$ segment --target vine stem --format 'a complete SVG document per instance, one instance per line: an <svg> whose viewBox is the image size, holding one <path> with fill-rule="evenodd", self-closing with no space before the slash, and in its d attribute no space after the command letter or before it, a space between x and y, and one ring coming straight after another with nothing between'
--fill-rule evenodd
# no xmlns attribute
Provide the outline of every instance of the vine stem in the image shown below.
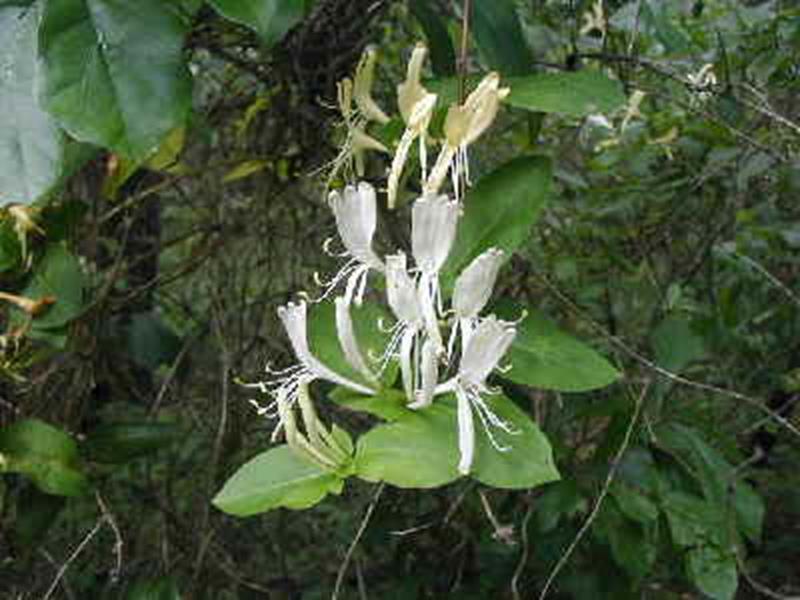
<svg viewBox="0 0 800 600"><path fill-rule="evenodd" d="M459 104L463 104L466 97L466 87L468 44L468 40L470 24L471 0L463 0L462 11L462 26L460 50L459 58L457 67L458 75L458 92Z"/></svg>
<svg viewBox="0 0 800 600"><path fill-rule="evenodd" d="M374 511L385 487L385 482L381 482L378 486L372 498L363 518L358 530L347 551L338 572L334 589L331 600L337 600L345 575L353 554L370 521Z"/></svg>
<svg viewBox="0 0 800 600"><path fill-rule="evenodd" d="M647 381L637 399L632 417L622 442L614 458L601 491L589 516L583 524L571 544L563 554L549 575L539 596L539 600L544 600L557 576L569 560L574 551L588 530L595 520L615 478L621 460L630 443L643 403L644 398L651 383Z"/></svg>

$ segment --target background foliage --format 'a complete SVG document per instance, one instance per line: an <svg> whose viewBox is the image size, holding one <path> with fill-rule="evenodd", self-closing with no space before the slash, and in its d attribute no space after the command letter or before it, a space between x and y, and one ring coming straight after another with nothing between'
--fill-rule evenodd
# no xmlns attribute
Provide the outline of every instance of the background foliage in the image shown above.
<svg viewBox="0 0 800 600"><path fill-rule="evenodd" d="M436 491L396 489L355 482L311 510L235 519L217 511L209 502L236 468L267 446L269 423L256 418L237 379L261 372L265 359L291 359L274 311L330 265L318 249L335 228L314 173L336 154L335 81L350 75L366 43L377 44L381 57L376 95L388 107L414 41L424 39L431 49L431 88L455 98L464 6L444 0L211 0L0 0L0 273L4 303L0 395L0 594L9 598L300 598L343 597L414 598L529 598L544 592L560 598L790 597L799 593L798 376L798 188L800 7L790 1L605 1L579 1L497 0L472 2L466 69L472 74L496 68L513 90L494 130L472 150L473 201L508 222L518 210L532 211L535 228L511 231L517 251L502 272L497 296L537 307L517 380L501 381L506 396L533 416L552 443L561 481L526 491L494 491L464 479ZM625 375L609 389L587 393L580 358L547 350L565 331L600 350ZM550 193L492 194L502 171L545 165L553 171ZM358 432L371 419L330 402L322 413ZM402 218L387 213L384 244L403 240ZM368 178L381 185L386 166L379 157L368 164ZM354 546L365 512L371 519Z"/></svg>

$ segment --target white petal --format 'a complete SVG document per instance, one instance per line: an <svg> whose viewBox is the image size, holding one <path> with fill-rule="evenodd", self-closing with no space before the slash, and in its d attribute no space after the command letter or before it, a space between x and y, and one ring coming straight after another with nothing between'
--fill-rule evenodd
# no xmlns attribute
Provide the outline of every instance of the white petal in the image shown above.
<svg viewBox="0 0 800 600"><path fill-rule="evenodd" d="M420 372L419 376L420 382L420 386L415 392L415 401L407 407L413 409L418 409L426 407L432 403L438 379L438 353L435 345L431 340L427 340L423 345L419 368Z"/></svg>
<svg viewBox="0 0 800 600"><path fill-rule="evenodd" d="M360 393L371 395L375 393L374 389L351 380L333 371L318 360L310 351L307 338L307 306L305 302L296 303L290 303L278 309L278 313L286 331L296 356L300 362L310 373L314 377L326 380L349 388Z"/></svg>
<svg viewBox="0 0 800 600"><path fill-rule="evenodd" d="M447 258L455 238L460 209L458 203L450 200L444 195L437 196L422 196L416 200L412 209L412 249L417 267L424 272L434 273L439 271Z"/></svg>
<svg viewBox="0 0 800 600"><path fill-rule="evenodd" d="M335 299L337 334L340 346L349 365L362 375L369 381L375 381L376 378L369 368L360 351L356 337L350 312L350 307L346 298L340 297Z"/></svg>
<svg viewBox="0 0 800 600"><path fill-rule="evenodd" d="M376 268L375 263L382 266L380 261L372 250L371 246L376 227L376 196L374 188L366 182L362 182L357 186L347 185L342 194L336 191L330 192L328 201L336 219L338 229L341 239L349 254L361 262Z"/></svg>
<svg viewBox="0 0 800 600"><path fill-rule="evenodd" d="M395 316L401 321L414 328L420 327L423 322L422 311L418 300L416 286L406 270L406 257L403 252L386 257L386 278L387 300Z"/></svg>
<svg viewBox="0 0 800 600"><path fill-rule="evenodd" d="M474 459L475 439L475 434L473 418L470 402L465 391L460 388L456 388L459 441L460 460L458 466L459 472L465 475L469 473Z"/></svg>
<svg viewBox="0 0 800 600"><path fill-rule="evenodd" d="M516 334L516 329L513 323L500 320L492 315L481 321L470 337L468 345L464 348L459 369L459 378L470 386L482 386L485 380L501 359L510 346Z"/></svg>
<svg viewBox="0 0 800 600"><path fill-rule="evenodd" d="M503 251L496 248L490 248L472 261L461 273L456 281L453 295L452 306L459 319L476 317L485 306L490 298L504 255Z"/></svg>

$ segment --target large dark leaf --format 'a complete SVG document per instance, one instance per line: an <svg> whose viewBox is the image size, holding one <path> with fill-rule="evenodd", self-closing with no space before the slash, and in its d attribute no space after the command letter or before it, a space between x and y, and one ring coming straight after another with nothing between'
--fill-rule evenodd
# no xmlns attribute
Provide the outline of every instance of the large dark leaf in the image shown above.
<svg viewBox="0 0 800 600"><path fill-rule="evenodd" d="M184 29L179 17L159 0L60 0L46 4L40 31L40 40L45 72L43 98L47 108L74 137L112 150L131 160L141 161L154 152L168 133L183 122L189 108L191 84L182 53Z"/></svg>
<svg viewBox="0 0 800 600"><path fill-rule="evenodd" d="M244 25L257 32L266 45L271 45L280 40L287 31L303 17L305 4L303 0L210 0L211 5L222 15L231 20Z"/></svg>
<svg viewBox="0 0 800 600"><path fill-rule="evenodd" d="M530 53L522 32L514 0L496 0L484 1L473 2L472 32L478 46L490 68L510 75L524 73L530 70Z"/></svg>
<svg viewBox="0 0 800 600"><path fill-rule="evenodd" d="M41 83L37 61L37 29L40 13L39 6L35 4L28 7L12 6L0 6L0 206L11 203L29 204L42 197L57 183L63 167L64 137L53 118L40 107L36 93L38 87Z"/></svg>
<svg viewBox="0 0 800 600"><path fill-rule="evenodd" d="M474 189L469 192L465 201L464 215L459 224L457 237L445 266L444 276L445 282L452 282L457 274L474 258L491 247L501 248L509 255L514 252L527 237L543 206L548 199L552 181L551 164L548 158L533 156L514 159L480 179Z"/></svg>

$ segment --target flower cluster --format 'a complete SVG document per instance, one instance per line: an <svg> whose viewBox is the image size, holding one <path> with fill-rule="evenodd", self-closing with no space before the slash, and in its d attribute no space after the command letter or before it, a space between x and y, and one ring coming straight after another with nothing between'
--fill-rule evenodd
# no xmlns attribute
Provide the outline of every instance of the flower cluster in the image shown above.
<svg viewBox="0 0 800 600"><path fill-rule="evenodd" d="M381 256L372 248L377 222L377 192L369 183L359 182L330 193L328 199L344 251L337 256L347 261L333 278L324 283L324 293L315 301L305 299L279 308L278 313L299 364L279 372L268 367L269 380L248 384L273 397L271 403L258 409L281 419L276 431L285 430L289 444L333 469L341 450L317 423L309 407L308 384L314 380L326 380L367 396L380 393L382 373L391 361L398 361L408 409L423 410L444 394L454 394L457 400L457 424L460 456L459 471L468 474L474 460L476 414L495 449L504 450L491 431L498 428L513 434L513 428L494 413L487 398L493 393L485 381L497 367L516 336L516 323L481 314L488 302L505 253L492 247L472 260L457 277L451 295L440 284L440 274L456 238L457 228L463 211L462 198L468 160L465 149L489 127L509 89L500 87L497 73L488 74L463 103L450 106L445 117L440 151L430 172L427 168L428 129L438 98L421 84L421 72L427 49L419 44L413 51L405 81L397 87L399 112L406 126L392 158L386 193L388 206L393 209L411 145L418 139L422 193L411 207L411 257L400 251ZM348 140L359 164L364 149L388 150L366 133L368 121L385 122L389 119L372 98L370 90L375 60L375 52L369 49L359 65L354 82L346 79L340 86L340 107L349 130ZM364 355L358 343L350 309L362 304L372 274L384 277L385 300L394 317L384 352L379 356ZM326 299L342 290L334 300L337 338L345 359L359 377L356 381L332 370L315 357L308 344L307 315L309 303ZM301 404L307 436L298 435L293 412L295 404ZM449 172L453 181L453 197L440 192Z"/></svg>

